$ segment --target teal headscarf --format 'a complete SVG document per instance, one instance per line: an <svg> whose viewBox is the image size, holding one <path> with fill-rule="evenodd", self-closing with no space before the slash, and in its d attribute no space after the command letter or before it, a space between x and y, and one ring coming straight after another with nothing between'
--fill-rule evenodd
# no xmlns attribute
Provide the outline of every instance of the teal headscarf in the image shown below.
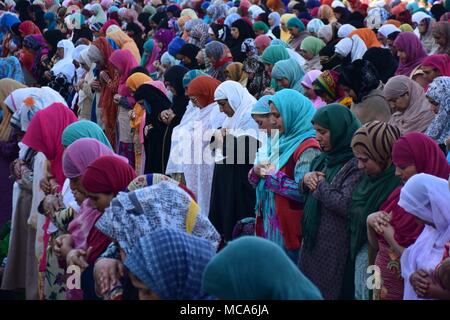
<svg viewBox="0 0 450 320"><path fill-rule="evenodd" d="M187 72L184 76L182 81L183 83L183 87L186 88L187 88L190 82L196 78L202 76L209 76L209 75L202 71L197 69L195 69Z"/></svg>
<svg viewBox="0 0 450 320"><path fill-rule="evenodd" d="M256 237L244 236L231 242L208 263L203 275L202 288L204 292L221 299L232 300L322 300L321 293L313 283L307 278L303 274L280 247L268 240Z"/></svg>
<svg viewBox="0 0 450 320"><path fill-rule="evenodd" d="M293 17L289 19L286 25L287 28L291 28L296 27L300 30L298 31L301 32L305 30L305 26L301 20L296 17Z"/></svg>
<svg viewBox="0 0 450 320"><path fill-rule="evenodd" d="M288 49L288 48L291 49L292 47L287 43L281 40L276 38L277 39L273 39L270 44L272 46L276 45L280 45Z"/></svg>
<svg viewBox="0 0 450 320"><path fill-rule="evenodd" d="M310 171L319 171L325 173L325 180L330 184L335 176L348 161L354 157L351 145L352 137L361 125L359 121L351 111L345 106L338 104L330 104L317 110L312 120L312 122L330 131L330 141L332 149L328 152L323 152L314 159L311 164ZM311 192L305 191L305 199L304 214L302 220L302 229L303 243L306 250L311 250L314 246L321 219L321 213L320 202L315 198Z"/></svg>
<svg viewBox="0 0 450 320"><path fill-rule="evenodd" d="M276 80L281 80L279 79L285 78L288 80L290 89L293 89L303 94L303 86L300 85L303 80L305 73L303 69L296 61L292 59L278 61L275 65L272 70L272 78Z"/></svg>
<svg viewBox="0 0 450 320"><path fill-rule="evenodd" d="M315 131L311 121L315 113L315 108L310 100L296 90L290 89L282 89L274 95L270 101L273 102L282 118L284 127L284 133L280 134L278 138L278 147L272 143L271 148L272 152L270 156L270 162L275 165L278 170L284 166L298 147L305 139L315 137ZM275 154L274 150L278 150Z"/></svg>
<svg viewBox="0 0 450 320"><path fill-rule="evenodd" d="M141 58L141 66L145 66L149 58L151 57L154 47L155 44L153 39L149 39L144 43L143 47L145 51Z"/></svg>
<svg viewBox="0 0 450 320"><path fill-rule="evenodd" d="M270 113L270 108L269 103L270 99L274 96L270 95L264 95L266 96L262 96L253 106L251 110L251 114L254 115L262 115Z"/></svg>
<svg viewBox="0 0 450 320"><path fill-rule="evenodd" d="M87 120L82 120L73 123L65 128L62 135L62 143L64 147L68 146L79 139L84 138L93 138L97 140L105 145L112 150L113 149L111 145L106 136L100 127L95 123L91 121Z"/></svg>
<svg viewBox="0 0 450 320"><path fill-rule="evenodd" d="M278 61L290 59L290 56L285 46L279 45L271 45L265 49L261 57L262 62L266 64L273 65L275 65ZM271 87L278 91L279 87L277 83L277 82L272 79L271 82Z"/></svg>

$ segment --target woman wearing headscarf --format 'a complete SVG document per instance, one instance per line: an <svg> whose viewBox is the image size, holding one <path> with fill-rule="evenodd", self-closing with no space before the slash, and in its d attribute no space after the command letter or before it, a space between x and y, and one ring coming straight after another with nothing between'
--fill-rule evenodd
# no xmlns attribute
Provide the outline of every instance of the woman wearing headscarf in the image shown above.
<svg viewBox="0 0 450 320"><path fill-rule="evenodd" d="M324 24L332 24L333 22L337 22L337 20L335 16L332 8L328 5L321 5L319 8L318 14L318 18L324 22Z"/></svg>
<svg viewBox="0 0 450 320"><path fill-rule="evenodd" d="M343 3L339 1L333 1L332 7L335 17L339 23L344 24L348 22L349 21L348 19L351 13Z"/></svg>
<svg viewBox="0 0 450 320"><path fill-rule="evenodd" d="M414 33L418 36L427 54L431 54L435 53L439 46L436 44L432 34L432 24L436 21L432 17L425 13L421 11L412 14L412 21L417 27Z"/></svg>
<svg viewBox="0 0 450 320"><path fill-rule="evenodd" d="M393 33L397 32L401 32L401 30L396 26L392 24L385 24L379 28L377 32L377 38L380 43L381 43L383 48L388 48L387 40L389 36Z"/></svg>
<svg viewBox="0 0 450 320"><path fill-rule="evenodd" d="M324 23L319 19L315 18L308 22L308 23L306 27L307 31L309 32L311 36L317 37L319 31L324 25Z"/></svg>
<svg viewBox="0 0 450 320"><path fill-rule="evenodd" d="M185 88L183 84L183 76L190 70L182 66L173 66L167 70L164 75L164 82L167 88L173 95L172 100L172 105L170 109L162 112L160 118L173 128L178 125L186 112L186 108L189 102L189 98L185 94Z"/></svg>
<svg viewBox="0 0 450 320"><path fill-rule="evenodd" d="M300 52L300 46L302 42L305 38L309 36L309 34L306 30L305 26L301 20L296 17L294 17L289 19L286 25L288 29L291 36L288 42L288 43L295 51Z"/></svg>
<svg viewBox="0 0 450 320"><path fill-rule="evenodd" d="M204 23L199 23L192 27L192 28L189 32L189 38L188 43L193 44L200 48L203 48L209 40L209 36L208 32L209 28L208 24Z"/></svg>
<svg viewBox="0 0 450 320"><path fill-rule="evenodd" d="M444 290L441 285L437 284L432 275L437 265L441 262L446 243L450 241L450 220L448 212L450 193L447 180L423 173L414 176L405 184L400 195L399 206L411 214L418 220L422 222L425 226L422 232L415 242L404 251L401 257L402 275L405 280L403 300L408 300L431 299L449 299L448 290ZM424 282L428 285L425 287L421 284Z"/></svg>
<svg viewBox="0 0 450 320"><path fill-rule="evenodd" d="M362 59L369 61L373 65L377 72L382 82L385 83L392 77L394 76L398 65L398 62L392 54L389 49L386 49L374 47L367 50L363 55Z"/></svg>
<svg viewBox="0 0 450 320"><path fill-rule="evenodd" d="M233 44L230 48L233 58L234 62L240 62L242 63L245 58L245 54L243 54L241 50L242 44L246 38L255 38L255 34L252 28L249 23L242 19L234 21L231 27L231 34L234 40L235 40Z"/></svg>
<svg viewBox="0 0 450 320"><path fill-rule="evenodd" d="M46 30L54 30L57 26L57 18L56 13L52 12L46 12L44 15L45 23L46 21L47 26Z"/></svg>
<svg viewBox="0 0 450 320"><path fill-rule="evenodd" d="M152 39L149 39L144 43L143 48L144 50L140 61L140 65L146 68L150 74L156 72L154 65L154 62L157 61L157 58L160 52L160 49L156 42Z"/></svg>
<svg viewBox="0 0 450 320"><path fill-rule="evenodd" d="M446 154L446 149L445 142L450 136L450 77L436 77L430 85L426 94L426 96L433 106L434 113L436 114L434 118L426 130L426 134L434 140Z"/></svg>
<svg viewBox="0 0 450 320"><path fill-rule="evenodd" d="M126 28L126 32L129 37L131 37L136 44L138 48L141 55L143 54L143 46L144 42L143 37L143 32L140 26L133 22L127 24Z"/></svg>
<svg viewBox="0 0 450 320"><path fill-rule="evenodd" d="M183 118L184 123L176 128L176 133L178 137L178 147L173 156L177 157L178 161L182 160L182 170L187 186L195 195L203 214L208 215L210 211L210 204L211 192L214 169L214 163L210 163L207 158L202 153L209 149L212 130L220 128L226 117L220 110L219 106L214 100L214 93L220 82L212 77L206 76L200 76L193 79L187 87L187 95L191 99L192 105L195 110L189 123ZM189 150L189 155L186 159L186 154L180 154L180 149L185 150ZM202 155L198 154L201 149ZM187 145L188 149L183 148ZM184 141L185 143L179 144Z"/></svg>
<svg viewBox="0 0 450 320"><path fill-rule="evenodd" d="M51 76L48 86L60 93L68 102L69 99L69 91L73 78L75 74L75 67L73 64L72 54L74 50L74 44L69 40L61 40L57 45L57 55L60 59L54 64L50 72Z"/></svg>
<svg viewBox="0 0 450 320"><path fill-rule="evenodd" d="M286 89L293 89L303 94L303 87L301 86L301 82L303 79L305 73L302 67L296 63L293 59L288 59L276 62L271 72L272 80L276 80L278 89L288 88Z"/></svg>
<svg viewBox="0 0 450 320"><path fill-rule="evenodd" d="M162 54L169 49L168 48L168 47L171 42L175 37L175 33L171 30L165 29L159 29L154 35L153 39L156 40L161 50L160 49L160 54L158 58L159 59Z"/></svg>
<svg viewBox="0 0 450 320"><path fill-rule="evenodd" d="M210 70L208 70L208 74L220 81L225 81L225 70L228 65L233 61L232 55L230 49L224 44L220 42L216 41L212 41L206 45L205 50L205 54L208 59L212 65Z"/></svg>
<svg viewBox="0 0 450 320"><path fill-rule="evenodd" d="M98 108L100 109L101 121L104 126L105 133L114 149L116 148L116 125L118 109L113 97L118 87L118 81L115 69L112 64L108 63L113 51L113 49L110 44L105 38L101 37L93 42L85 56L91 63L95 63L96 65L94 72L95 79L91 86L96 91L100 91L100 95L98 103Z"/></svg>
<svg viewBox="0 0 450 320"><path fill-rule="evenodd" d="M413 131L425 132L434 117L430 103L426 97L422 87L418 83L403 75L399 75L392 78L387 82L383 90L383 94L393 109L393 113L389 121L390 124L398 128L402 134L403 134Z"/></svg>
<svg viewBox="0 0 450 320"><path fill-rule="evenodd" d="M282 15L280 20L281 24L280 35L280 40L285 41L283 42L288 43L291 35L290 34L288 30L287 24L290 19L294 17L296 17L295 14L290 13L286 13Z"/></svg>
<svg viewBox="0 0 450 320"><path fill-rule="evenodd" d="M350 110L338 104L331 104L323 107L317 111L312 120L316 133L316 138L320 144L323 152L312 161L309 173L305 174L299 188L305 195L304 214L302 218L302 230L303 244L299 261L299 268L321 291L325 299L353 299L353 280L349 271L349 239L347 231L348 211L351 204L352 193L362 176L352 152L350 145L354 133L360 127L360 123ZM333 275L328 272L330 268L334 269Z"/></svg>
<svg viewBox="0 0 450 320"><path fill-rule="evenodd" d="M275 64L280 61L290 59L289 53L288 53L286 48L281 45L271 45L265 49L261 57L262 62L265 64L266 72L270 75Z"/></svg>
<svg viewBox="0 0 450 320"><path fill-rule="evenodd" d="M91 24L100 23L104 24L107 20L107 17L101 5L97 3L96 3L91 6L91 10L90 10L93 14L93 15L90 22Z"/></svg>
<svg viewBox="0 0 450 320"><path fill-rule="evenodd" d="M208 32L212 40L220 41L228 46L232 45L234 41L234 39L232 39L230 27L224 24L220 24L212 23Z"/></svg>
<svg viewBox="0 0 450 320"><path fill-rule="evenodd" d="M256 235L271 240L285 250L291 259L297 263L301 241L300 217L303 215L301 205L304 201L303 195L298 189L298 184L308 170L312 159L319 154L319 147L317 142L314 138L315 133L311 121L315 110L311 102L297 91L290 89L283 89L274 95L270 101L271 111L277 115L270 115L270 120L273 128L283 128L275 133L271 132L271 137L267 141L268 159L260 159L249 173L249 180L256 191Z"/></svg>
<svg viewBox="0 0 450 320"><path fill-rule="evenodd" d="M440 21L433 24L432 30L432 34L435 42L438 46L438 47L435 53L438 54L445 54L450 55L450 23L447 21Z"/></svg>
<svg viewBox="0 0 450 320"><path fill-rule="evenodd" d="M417 223L413 216L398 205L402 188L401 186L394 190L378 211L369 215L367 222L369 243L378 251L375 263L380 269L382 281L382 287L374 293L374 298L384 300L403 300L404 280L401 275L400 257L404 250L415 242L423 229L423 225ZM443 178L448 176L450 169L447 161L435 142L421 133L411 132L398 139L394 145L392 153L393 162L396 167L396 175L402 179L404 185L412 176L418 173L427 173ZM393 264L397 267L392 268Z"/></svg>
<svg viewBox="0 0 450 320"><path fill-rule="evenodd" d="M319 290L298 268L283 251L280 247L270 241L260 238L247 236L233 241L210 261L205 270L202 282L202 291L221 299L235 300L321 300L322 296ZM269 273L272 277L266 277ZM240 263L245 260L244 264Z"/></svg>
<svg viewBox="0 0 450 320"><path fill-rule="evenodd" d="M258 142L257 137L258 127L251 115L250 109L256 100L249 92L238 83L233 81L225 81L216 88L213 99L219 104L221 112L225 113L227 117L221 126L222 130L217 130L214 136L214 144L213 148L215 153L214 159L215 163L211 195L209 218L226 241L231 239L232 231L236 223L243 218L251 216L255 203L255 194L247 179L247 175L253 164L254 155ZM233 152L239 148L239 152Z"/></svg>
<svg viewBox="0 0 450 320"><path fill-rule="evenodd" d="M252 39L247 39L243 42L241 50L246 53L246 57L243 63L243 71L248 75L247 87L248 91L256 98L259 98L263 93L263 92L268 86L270 82L270 79L265 70L264 65L258 55L256 44L257 41Z"/></svg>
<svg viewBox="0 0 450 320"><path fill-rule="evenodd" d="M30 85L36 83L43 85L48 83L48 79L44 78L44 73L46 69L41 63L41 58L48 54L48 49L44 38L40 35L31 35L25 37L22 43L22 49L19 55L19 61L23 68L25 72L24 77L24 82Z"/></svg>
<svg viewBox="0 0 450 320"><path fill-rule="evenodd" d="M227 66L225 70L226 80L230 80L238 82L244 87L247 88L248 79L248 75L247 74L243 69L243 64L238 62L233 62Z"/></svg>
<svg viewBox="0 0 450 320"><path fill-rule="evenodd" d="M369 265L373 264L372 257L372 252L373 248L368 246L366 221L369 214L378 211L383 203L401 182L399 178L395 176L395 167L392 163L391 155L393 146L396 141L400 136L400 131L395 127L383 122L377 121L373 121L366 124L355 132L351 145L354 154L358 161L358 168L365 173L353 192L349 212L350 249L351 267L354 271L355 289L355 298L358 300L368 300L369 290L367 287L367 269Z"/></svg>
<svg viewBox="0 0 450 320"><path fill-rule="evenodd" d="M424 72L426 80L430 83L437 77L444 76L450 76L450 56L445 54L434 54L436 55L431 55L425 58L420 65L420 69Z"/></svg>
<svg viewBox="0 0 450 320"><path fill-rule="evenodd" d="M357 60L348 65L343 67L340 74L339 83L352 99L352 103L350 109L356 116L363 125L368 122L375 120L386 122L388 122L391 116L391 111L388 102L383 95L382 88L378 74L373 65L368 60Z"/></svg>
<svg viewBox="0 0 450 320"><path fill-rule="evenodd" d="M167 98L166 90L163 84L159 82L150 82L142 85L137 88L134 95L135 100L145 109L146 116L143 134L145 157L145 161L144 172L149 173L165 173L165 171L170 152L171 136L173 127L169 126L161 120L160 115L164 110L170 109L171 105L171 101Z"/></svg>
<svg viewBox="0 0 450 320"><path fill-rule="evenodd" d="M198 62L196 58L200 50L200 48L199 47L195 45L190 43L185 43L181 48L177 55L180 60L182 61L184 67L188 68L190 70L198 69L199 67Z"/></svg>
<svg viewBox="0 0 450 320"><path fill-rule="evenodd" d="M320 59L319 54L320 50L325 47L325 43L321 40L317 38L312 36L307 36L302 42L300 48L300 52L306 61L304 67L305 73L314 70L320 70L322 67L320 63Z"/></svg>
<svg viewBox="0 0 450 320"><path fill-rule="evenodd" d="M18 30L19 30L21 37L23 38L28 35L38 35L42 34L41 31L38 26L35 25L32 21L28 20L21 23Z"/></svg>
<svg viewBox="0 0 450 320"><path fill-rule="evenodd" d="M326 70L320 74L312 84L313 90L322 100L328 104L337 103L350 107L352 102L351 98L345 96L345 92L339 84L339 74L334 71Z"/></svg>
<svg viewBox="0 0 450 320"><path fill-rule="evenodd" d="M279 39L280 39L280 21L281 17L279 13L277 12L271 12L268 17L268 19L270 30L275 37Z"/></svg>
<svg viewBox="0 0 450 320"><path fill-rule="evenodd" d="M317 70L313 70L306 73L301 83L304 93L305 96L310 99L316 109L318 109L327 104L318 96L317 96L313 89L313 83L322 72Z"/></svg>
<svg viewBox="0 0 450 320"><path fill-rule="evenodd" d="M106 33L107 37L112 39L118 45L120 49L127 50L131 52L136 61L141 61L141 56L139 52L139 50L135 42L124 32L119 28L112 29L114 30L112 31L108 31L113 27L109 27Z"/></svg>
<svg viewBox="0 0 450 320"><path fill-rule="evenodd" d="M359 29L353 30L353 31L349 33L348 37L352 38L354 34L355 35L360 36L358 37L362 39L365 44L367 48L377 47L381 47L381 43L378 40L374 31L369 28L361 28Z"/></svg>
<svg viewBox="0 0 450 320"><path fill-rule="evenodd" d="M395 74L398 75L410 76L411 72L418 66L419 66L427 55L424 49L422 44L419 39L414 33L407 32L403 32L398 35L393 44L397 52L400 61L399 65Z"/></svg>
<svg viewBox="0 0 450 320"><path fill-rule="evenodd" d="M358 35L354 35L351 37L347 37L341 40L336 44L335 49L335 53L338 54L341 59L342 65L345 65L356 60L361 59L367 50L367 47L360 37Z"/></svg>
<svg viewBox="0 0 450 320"><path fill-rule="evenodd" d="M61 142L61 137L64 129L70 124L76 121L76 118L72 111L65 105L61 103L53 103L45 109L37 112L34 116L28 127L22 142L30 148L38 152L42 152L45 156L48 162L48 169L44 178L45 184L59 193L62 189L65 178L62 167L62 157L64 148ZM47 247L51 239L50 218L40 215L38 215L36 237L36 253L38 261L40 277L39 287L44 297L48 298L65 299L65 283L61 284L58 280L58 275L64 274L65 271L59 267L56 257L52 251L47 251ZM49 193L49 189L43 191Z"/></svg>
<svg viewBox="0 0 450 320"><path fill-rule="evenodd" d="M47 47L49 48L49 51L45 58L43 63L46 68L46 69L50 70L52 66L56 63L56 58L57 46L60 41L65 39L65 37L63 33L58 29L54 29L52 30L48 30L43 33L44 38L47 43Z"/></svg>
<svg viewBox="0 0 450 320"><path fill-rule="evenodd" d="M160 299L167 300L183 300L187 299L198 300L207 300L212 298L201 290L201 282L204 270L207 264L215 254L216 250L208 241L181 231L170 229L159 229L139 239L126 258L124 263L130 273L129 275L134 286L139 289L139 300L148 300Z"/></svg>

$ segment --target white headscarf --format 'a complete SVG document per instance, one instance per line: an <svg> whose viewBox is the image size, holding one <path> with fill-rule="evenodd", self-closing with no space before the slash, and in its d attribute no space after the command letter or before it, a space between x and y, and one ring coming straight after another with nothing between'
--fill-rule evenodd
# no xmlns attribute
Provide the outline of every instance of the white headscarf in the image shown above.
<svg viewBox="0 0 450 320"><path fill-rule="evenodd" d="M338 7L346 8L346 6L340 1L336 0L332 2L331 7L334 9Z"/></svg>
<svg viewBox="0 0 450 320"><path fill-rule="evenodd" d="M395 25L389 24L385 24L378 29L378 33L380 33L385 37L387 38L389 35L395 32L401 32L401 30L397 27Z"/></svg>
<svg viewBox="0 0 450 320"><path fill-rule="evenodd" d="M422 232L415 242L404 251L401 257L401 264L402 276L404 279L404 300L414 300L419 299L410 283L410 276L417 270L422 269L429 273L432 273L443 257L444 249L445 244L450 240L450 192L447 180L423 173L417 174L410 178L402 189L398 205L404 209L409 213L425 221L433 223L435 227L426 225Z"/></svg>
<svg viewBox="0 0 450 320"><path fill-rule="evenodd" d="M217 88L214 95L215 101L227 99L229 104L234 111L234 115L226 119L222 125L222 128L238 130L249 130L247 134L256 138L257 137L258 127L251 115L251 110L254 103L256 103L256 99L239 83L234 81L229 80L220 84Z"/></svg>
<svg viewBox="0 0 450 320"><path fill-rule="evenodd" d="M344 57L347 57L350 53L352 62L358 59L362 59L363 55L368 50L366 46L359 36L354 35L350 38L345 38L341 40L336 44L335 48L335 52L339 54Z"/></svg>
<svg viewBox="0 0 450 320"><path fill-rule="evenodd" d="M251 13L252 19L255 20L260 14L265 12L262 8L256 5L252 5L248 10L249 13Z"/></svg>
<svg viewBox="0 0 450 320"><path fill-rule="evenodd" d="M78 45L74 50L72 53L72 60L74 60L78 62L79 63L81 59L81 52L85 50L90 46L86 45ZM77 78L78 80L85 74L86 70L82 67L80 65L80 67L76 69Z"/></svg>
<svg viewBox="0 0 450 320"><path fill-rule="evenodd" d="M429 20L431 17L431 16L421 11L417 12L412 15L412 22L418 24L423 20L428 18Z"/></svg>
<svg viewBox="0 0 450 320"><path fill-rule="evenodd" d="M73 43L69 40L65 39L58 42L57 47L60 48L64 48L64 58L59 60L53 67L51 70L55 75L64 74L69 82L71 82L75 72L75 67L72 61L72 54L75 49Z"/></svg>
<svg viewBox="0 0 450 320"><path fill-rule="evenodd" d="M344 38L348 37L348 35L353 31L357 29L353 26L349 24L344 24L338 29L338 33L337 34L339 38Z"/></svg>

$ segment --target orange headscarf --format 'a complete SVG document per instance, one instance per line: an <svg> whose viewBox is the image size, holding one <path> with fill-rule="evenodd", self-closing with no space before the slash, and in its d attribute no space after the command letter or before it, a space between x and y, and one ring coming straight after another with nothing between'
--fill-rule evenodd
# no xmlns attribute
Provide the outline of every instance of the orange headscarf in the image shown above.
<svg viewBox="0 0 450 320"><path fill-rule="evenodd" d="M368 28L361 28L353 31L349 34L350 39L353 35L358 35L364 42L366 45L368 49L374 47L381 47L381 43L378 40L375 33L370 29Z"/></svg>
<svg viewBox="0 0 450 320"><path fill-rule="evenodd" d="M319 8L318 14L318 18L322 20L324 20L324 19L328 21L328 24L330 24L337 21L336 17L335 17L333 9L328 5L321 5Z"/></svg>
<svg viewBox="0 0 450 320"><path fill-rule="evenodd" d="M401 22L397 20L393 19L389 19L383 24L390 24L395 25L398 29L401 25Z"/></svg>
<svg viewBox="0 0 450 320"><path fill-rule="evenodd" d="M214 102L214 93L217 88L221 82L216 79L209 76L200 76L191 81L188 86L187 93L189 96L193 96L197 98L200 105L205 107Z"/></svg>
<svg viewBox="0 0 450 320"><path fill-rule="evenodd" d="M284 13L285 6L283 2L280 0L267 0L266 4L268 8L270 8L272 12L277 12L281 14Z"/></svg>

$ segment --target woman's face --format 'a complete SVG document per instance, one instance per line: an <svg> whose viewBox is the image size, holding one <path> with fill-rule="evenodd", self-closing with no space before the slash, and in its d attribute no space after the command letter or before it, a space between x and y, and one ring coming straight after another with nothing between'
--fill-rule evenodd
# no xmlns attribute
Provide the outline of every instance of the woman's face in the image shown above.
<svg viewBox="0 0 450 320"><path fill-rule="evenodd" d="M420 34L425 34L427 31L428 27L426 22L425 19L421 21L418 25L418 29Z"/></svg>
<svg viewBox="0 0 450 320"><path fill-rule="evenodd" d="M297 37L299 34L300 33L298 28L296 27L290 27L289 29L288 27L289 33L290 33L292 37Z"/></svg>
<svg viewBox="0 0 450 320"><path fill-rule="evenodd" d="M270 116L269 114L265 115L252 115L253 118L258 125L259 129L262 130L266 130L268 134L270 134L270 130L273 129L271 125Z"/></svg>
<svg viewBox="0 0 450 320"><path fill-rule="evenodd" d="M281 29L286 32L288 32L288 28L286 27L285 23L281 22L280 26L281 24Z"/></svg>
<svg viewBox="0 0 450 320"><path fill-rule="evenodd" d="M101 212L104 212L106 208L108 208L111 202L114 197L114 194L96 193L87 192L87 195L90 199L90 204L92 208L96 209Z"/></svg>
<svg viewBox="0 0 450 320"><path fill-rule="evenodd" d="M397 55L397 50L393 44L394 42L394 40L388 39L387 38L386 43L394 57Z"/></svg>
<svg viewBox="0 0 450 320"><path fill-rule="evenodd" d="M342 85L341 86L343 90L346 94L348 96L355 100L357 100L357 98L356 94L353 89L352 89L346 86Z"/></svg>
<svg viewBox="0 0 450 320"><path fill-rule="evenodd" d="M333 103L334 101L329 95L325 93L321 93L319 96L322 100L328 104Z"/></svg>
<svg viewBox="0 0 450 320"><path fill-rule="evenodd" d="M419 84L420 84L421 87L425 88L429 83L425 75L421 74L415 75L412 79Z"/></svg>
<svg viewBox="0 0 450 320"><path fill-rule="evenodd" d="M308 88L304 86L303 85L304 93L304 94L308 99L313 100L317 98L317 96L313 89L312 88Z"/></svg>
<svg viewBox="0 0 450 320"><path fill-rule="evenodd" d="M213 33L209 33L209 37L213 40L217 40L217 38L215 34Z"/></svg>
<svg viewBox="0 0 450 320"><path fill-rule="evenodd" d="M91 70L90 69L90 67L85 63L80 63L83 68L87 71Z"/></svg>
<svg viewBox="0 0 450 320"><path fill-rule="evenodd" d="M234 27L232 27L231 30L231 34L234 39L238 39L239 37L239 29Z"/></svg>
<svg viewBox="0 0 450 320"><path fill-rule="evenodd" d="M199 100L198 97L194 96L189 96L190 101L191 101L194 106L199 108L201 109L205 107L205 106L202 105ZM187 89L186 87L186 91L187 93Z"/></svg>
<svg viewBox="0 0 450 320"><path fill-rule="evenodd" d="M397 55L399 58L399 59L402 63L406 63L408 58L407 54L403 51L401 50L397 50Z"/></svg>
<svg viewBox="0 0 450 320"><path fill-rule="evenodd" d="M254 31L256 36L263 35L265 34L264 30L259 30L261 29L257 30Z"/></svg>
<svg viewBox="0 0 450 320"><path fill-rule="evenodd" d="M430 103L430 109L434 112L432 113L438 114L439 110L439 103L437 102L433 99L427 96L427 98Z"/></svg>
<svg viewBox="0 0 450 320"><path fill-rule="evenodd" d="M223 100L218 100L217 103L218 103L220 108L220 112L225 113L228 117L232 117L233 116L235 112L234 111L231 107L227 99L221 99Z"/></svg>
<svg viewBox="0 0 450 320"><path fill-rule="evenodd" d="M285 88L289 88L290 86L288 79L284 78L280 78L282 79L277 79L277 82L280 87Z"/></svg>
<svg viewBox="0 0 450 320"><path fill-rule="evenodd" d="M415 165L411 165L404 168L402 168L398 166L396 166L395 175L401 178L404 185L413 175L417 174L417 170Z"/></svg>
<svg viewBox="0 0 450 320"><path fill-rule="evenodd" d="M330 130L323 127L318 124L314 124L314 127L316 131L316 139L319 143L321 147L324 152L328 152L332 150L331 139L330 134Z"/></svg>
<svg viewBox="0 0 450 320"><path fill-rule="evenodd" d="M57 56L61 59L65 58L64 57L64 48L57 48Z"/></svg>
<svg viewBox="0 0 450 320"><path fill-rule="evenodd" d="M337 20L341 19L342 15L340 12L336 12L335 10L334 14Z"/></svg>
<svg viewBox="0 0 450 320"><path fill-rule="evenodd" d="M441 76L440 71L430 66L421 66L421 70L425 73L425 77L428 82L429 83L430 83L437 77Z"/></svg>
<svg viewBox="0 0 450 320"><path fill-rule="evenodd" d="M160 300L160 298L153 292L142 282L136 277L133 273L129 272L129 277L132 284L137 290L138 288L139 296L139 300Z"/></svg>
<svg viewBox="0 0 450 320"><path fill-rule="evenodd" d="M279 133L282 134L286 131L285 130L283 120L281 115L278 110L272 102L270 102L270 106L271 112L269 118L270 116L270 123L272 128L275 129L279 130Z"/></svg>
<svg viewBox="0 0 450 320"><path fill-rule="evenodd" d="M264 64L265 68L265 70L269 76L271 76L272 68L273 70L273 65L271 64Z"/></svg>
<svg viewBox="0 0 450 320"><path fill-rule="evenodd" d="M268 20L270 28L271 27L273 26L275 22L273 18L269 18Z"/></svg>
<svg viewBox="0 0 450 320"><path fill-rule="evenodd" d="M300 53L306 60L310 60L314 58L314 56L312 55L313 54L305 50L301 49L300 48Z"/></svg>
<svg viewBox="0 0 450 320"><path fill-rule="evenodd" d="M83 201L87 198L86 194L86 190L84 188L81 183L81 177L70 178L70 189L71 189L76 201L78 205L81 205Z"/></svg>
<svg viewBox="0 0 450 320"><path fill-rule="evenodd" d="M175 97L177 94L175 88L168 82L167 81L164 83L168 91L169 90Z"/></svg>
<svg viewBox="0 0 450 320"><path fill-rule="evenodd" d="M410 97L408 92L406 92L406 93L399 97L388 100L392 109L394 109L394 111L405 111L409 106L410 101Z"/></svg>
<svg viewBox="0 0 450 320"><path fill-rule="evenodd" d="M385 46L387 45L387 41L388 39L382 34L378 32L377 34L377 38L382 45Z"/></svg>
<svg viewBox="0 0 450 320"><path fill-rule="evenodd" d="M186 65L190 65L192 62L190 58L186 56L183 56L182 60L185 66Z"/></svg>
<svg viewBox="0 0 450 320"><path fill-rule="evenodd" d="M263 53L265 49L263 46L255 44L255 46L257 50L259 56L261 56Z"/></svg>
<svg viewBox="0 0 450 320"><path fill-rule="evenodd" d="M433 37L435 41L435 43L439 45L440 47L444 47L446 45L447 39L442 34L438 33L433 33Z"/></svg>
<svg viewBox="0 0 450 320"><path fill-rule="evenodd" d="M370 176L375 176L379 175L382 171L382 169L378 163L372 159L367 156L366 154L357 152L355 150L354 154L357 159L358 163L358 169L361 170Z"/></svg>

